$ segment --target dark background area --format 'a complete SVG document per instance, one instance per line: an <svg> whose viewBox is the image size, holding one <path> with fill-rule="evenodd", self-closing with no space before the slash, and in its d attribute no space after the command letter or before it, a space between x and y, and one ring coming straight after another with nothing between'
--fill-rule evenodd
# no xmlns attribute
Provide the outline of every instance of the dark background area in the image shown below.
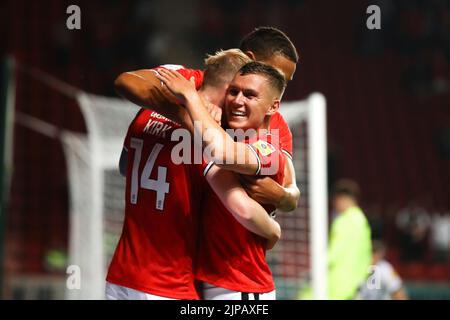
<svg viewBox="0 0 450 320"><path fill-rule="evenodd" d="M438 0L369 1L353 0L342 1L198 0L190 2L176 1L46 1L5 0L0 3L0 53L14 56L23 72L17 72L16 110L22 111L66 129L85 132L85 125L76 102L32 79L28 71L37 68L55 76L80 89L102 95L115 95L112 84L117 75L125 71L172 63L201 68L204 55L220 48L237 47L241 38L257 26L270 25L285 31L297 47L301 57L297 71L285 94L285 101L303 99L315 91L323 93L327 100L329 183L343 177L355 179L362 188L362 204L372 224L374 236L382 238L389 245L388 258L407 281L450 282L449 248L438 244L436 229L442 219L450 219L450 1ZM15 132L14 173L6 227L6 254L4 264L6 274L35 273L52 273L46 266L44 257L50 249L67 247L68 209L67 178L62 148L58 142L17 126ZM367 30L366 25L366 8L373 3L381 7L382 30ZM66 25L66 9L72 3L81 7L81 30L67 30Z"/></svg>

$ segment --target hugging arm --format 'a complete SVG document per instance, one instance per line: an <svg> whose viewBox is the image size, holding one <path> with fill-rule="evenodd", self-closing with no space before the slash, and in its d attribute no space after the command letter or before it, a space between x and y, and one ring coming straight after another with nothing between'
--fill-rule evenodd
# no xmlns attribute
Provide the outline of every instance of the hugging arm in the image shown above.
<svg viewBox="0 0 450 320"><path fill-rule="evenodd" d="M124 98L135 104L147 109L150 109L176 122L189 129L191 128L192 122L186 110L180 105L175 97L163 87L162 83L156 76L157 72L156 70L144 69L145 70L140 70L122 73L115 79L114 86L117 93Z"/></svg>
<svg viewBox="0 0 450 320"><path fill-rule="evenodd" d="M201 135L203 147L208 150L211 156L209 160L213 161L219 166L225 169L244 174L254 175L258 173L260 166L257 154L247 145L243 143L234 141L214 120L208 112L202 100L195 89L194 84L188 81L178 73L171 70L161 70L157 76L169 89L185 106L194 124L194 129Z"/></svg>
<svg viewBox="0 0 450 320"><path fill-rule="evenodd" d="M216 166L212 166L206 176L208 182L221 201L237 221L248 230L265 238L268 240L267 248L271 249L280 238L281 234L281 229L278 223L268 215L265 209L254 200L250 198L242 187L234 173L230 171L222 169Z"/></svg>

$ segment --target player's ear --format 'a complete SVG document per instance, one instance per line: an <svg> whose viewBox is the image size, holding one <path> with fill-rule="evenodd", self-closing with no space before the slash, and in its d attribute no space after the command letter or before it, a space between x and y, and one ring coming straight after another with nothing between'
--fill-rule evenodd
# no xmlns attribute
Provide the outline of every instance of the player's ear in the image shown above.
<svg viewBox="0 0 450 320"><path fill-rule="evenodd" d="M252 51L248 50L248 51L243 52L250 58L255 61L256 61L256 57L254 53Z"/></svg>
<svg viewBox="0 0 450 320"><path fill-rule="evenodd" d="M276 113L279 109L280 105L280 101L279 99L275 99L272 104L269 108L267 112L266 111L266 115L270 115L270 116Z"/></svg>

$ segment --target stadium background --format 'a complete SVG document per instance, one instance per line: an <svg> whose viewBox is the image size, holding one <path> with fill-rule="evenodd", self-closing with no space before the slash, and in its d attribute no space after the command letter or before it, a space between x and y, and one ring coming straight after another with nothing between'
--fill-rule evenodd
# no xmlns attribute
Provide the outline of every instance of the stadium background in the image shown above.
<svg viewBox="0 0 450 320"><path fill-rule="evenodd" d="M236 47L240 38L258 25L277 26L289 35L298 49L301 57L294 79L287 90L284 100L303 99L314 90L323 93L327 100L329 184L341 177L350 177L360 183L363 193L362 205L372 224L374 236L383 238L388 245L388 257L405 281L411 298L441 298L450 296L450 245L445 246L436 239L436 216L449 218L450 212L450 98L450 5L448 1L325 1L254 1L204 1L44 1L7 0L0 3L0 19L4 22L0 32L0 54L14 56L23 70L40 69L88 92L114 96L112 81L120 72L167 63L177 63L201 68L201 57L220 48ZM4 252L1 262L4 281L22 275L38 274L54 278L65 274L58 266L59 254L67 250L68 210L67 179L63 151L59 142L17 126L14 131L15 149L13 156L17 174L13 175L8 208L1 222ZM49 89L25 72L17 72L16 109L35 116L59 127L81 132L86 130L79 108L75 101ZM372 3L381 7L382 29L371 31L366 28L366 9ZM81 7L81 30L66 29L66 7L75 3ZM4 298L20 297L2 287Z"/></svg>

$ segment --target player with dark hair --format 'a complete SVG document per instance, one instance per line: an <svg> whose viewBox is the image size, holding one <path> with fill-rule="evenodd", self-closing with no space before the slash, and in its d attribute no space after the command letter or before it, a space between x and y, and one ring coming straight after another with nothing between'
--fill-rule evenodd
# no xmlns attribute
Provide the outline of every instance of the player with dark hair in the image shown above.
<svg viewBox="0 0 450 320"><path fill-rule="evenodd" d="M242 141L236 142L211 118L195 89L194 85L175 72L163 69L157 77L185 104L193 123L197 121L202 124L196 128L202 135L204 147L212 150L213 162L206 167L204 174L212 188L204 199L201 221L203 226L199 243L199 254L195 277L204 282L204 298L211 299L243 300L250 299L272 300L276 298L274 282L265 257L267 246L267 240L251 232L230 215L228 208L217 197L218 191L227 192L223 184L237 183L237 178L230 172L221 168L249 174L264 174L262 170L274 166L276 170L265 170L266 174L279 183L283 182L285 156L277 144L271 144L272 135L268 131L271 116L279 109L280 102L285 86L285 80L281 73L269 65L257 62L250 62L243 66L237 73L228 88L223 110L228 127L243 130L253 129L253 134ZM236 150L246 150L249 161L239 163ZM215 129L218 134L208 136L205 132ZM246 145L248 148L239 148L239 144Z"/></svg>
<svg viewBox="0 0 450 320"><path fill-rule="evenodd" d="M295 64L298 63L299 57L294 45L287 35L278 29L271 27L259 27L244 37L240 44L240 49L254 60L268 64L278 68L283 72L287 81L292 80L293 75L295 72Z"/></svg>

